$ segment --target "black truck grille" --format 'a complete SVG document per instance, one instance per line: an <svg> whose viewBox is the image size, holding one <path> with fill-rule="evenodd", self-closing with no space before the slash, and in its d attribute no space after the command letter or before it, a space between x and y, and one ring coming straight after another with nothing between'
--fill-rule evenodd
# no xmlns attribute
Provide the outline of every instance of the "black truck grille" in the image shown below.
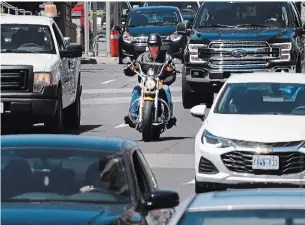
<svg viewBox="0 0 305 225"><path fill-rule="evenodd" d="M210 64L212 68L220 68L224 66L227 67L232 67L236 68L244 66L265 66L269 63L271 59L276 59L279 55L279 50L275 48L271 48L267 42L253 41L226 41L224 42L220 41L210 43L209 47L204 49L199 49L199 57L204 60L207 60Z"/></svg>
<svg viewBox="0 0 305 225"><path fill-rule="evenodd" d="M262 170L256 170L252 169L252 159L253 155L257 154L256 152L240 151L234 151L221 155L221 158L225 166L231 171L241 173L245 173L261 175L280 175L300 173L305 170L305 154L298 152L280 152L265 154L263 155L270 155L279 156L279 169L275 171L269 170L266 171Z"/></svg>
<svg viewBox="0 0 305 225"><path fill-rule="evenodd" d="M12 70L1 69L1 90L13 90L11 91L20 90L27 90L27 83L29 71L24 69L10 69Z"/></svg>

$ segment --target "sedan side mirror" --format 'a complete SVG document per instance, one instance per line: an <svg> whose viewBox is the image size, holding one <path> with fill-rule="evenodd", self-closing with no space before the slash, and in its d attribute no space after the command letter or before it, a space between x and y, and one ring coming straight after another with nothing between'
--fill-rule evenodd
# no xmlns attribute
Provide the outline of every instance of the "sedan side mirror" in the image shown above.
<svg viewBox="0 0 305 225"><path fill-rule="evenodd" d="M60 56L64 58L75 58L82 57L82 46L77 44L69 44L66 49L60 50Z"/></svg>
<svg viewBox="0 0 305 225"><path fill-rule="evenodd" d="M144 195L145 205L146 210L151 211L149 210L161 209L165 209L174 208L179 205L180 202L178 193L173 191L168 191L156 190L152 192L152 193Z"/></svg>
<svg viewBox="0 0 305 225"><path fill-rule="evenodd" d="M205 118L206 109L206 105L196 105L198 106L194 106L190 111L190 112L192 115L193 116L197 118L201 118L199 119L204 120Z"/></svg>
<svg viewBox="0 0 305 225"><path fill-rule="evenodd" d="M178 23L176 27L176 30L179 35L186 35L187 34L187 30L186 25L185 23Z"/></svg>

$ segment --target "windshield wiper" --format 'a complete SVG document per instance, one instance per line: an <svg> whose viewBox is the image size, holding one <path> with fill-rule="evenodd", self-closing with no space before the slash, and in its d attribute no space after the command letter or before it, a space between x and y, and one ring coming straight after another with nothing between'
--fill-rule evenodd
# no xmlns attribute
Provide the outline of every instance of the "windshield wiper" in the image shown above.
<svg viewBox="0 0 305 225"><path fill-rule="evenodd" d="M203 25L198 28L210 27L214 28L212 27L219 28L233 28L234 26L227 25L221 24L214 24L210 25Z"/></svg>
<svg viewBox="0 0 305 225"><path fill-rule="evenodd" d="M262 27L266 28L267 27L271 27L269 26L258 24L240 24L235 26L236 27Z"/></svg>

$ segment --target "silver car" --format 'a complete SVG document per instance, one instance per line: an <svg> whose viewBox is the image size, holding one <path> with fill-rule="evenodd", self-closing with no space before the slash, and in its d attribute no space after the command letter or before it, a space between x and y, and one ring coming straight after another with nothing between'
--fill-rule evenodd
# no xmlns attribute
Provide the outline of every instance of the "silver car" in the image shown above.
<svg viewBox="0 0 305 225"><path fill-rule="evenodd" d="M169 225L305 225L305 189L246 189L244 190L232 190L220 192L212 192L193 195L184 202L169 223Z"/></svg>

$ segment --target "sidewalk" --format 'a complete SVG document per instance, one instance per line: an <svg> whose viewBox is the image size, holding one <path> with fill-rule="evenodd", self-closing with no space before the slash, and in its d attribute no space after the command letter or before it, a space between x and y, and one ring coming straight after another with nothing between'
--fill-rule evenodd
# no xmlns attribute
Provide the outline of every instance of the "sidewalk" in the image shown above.
<svg viewBox="0 0 305 225"><path fill-rule="evenodd" d="M117 57L98 56L96 57L92 56L88 56L84 54L82 57L81 62L81 64L118 64L119 60L119 58Z"/></svg>

